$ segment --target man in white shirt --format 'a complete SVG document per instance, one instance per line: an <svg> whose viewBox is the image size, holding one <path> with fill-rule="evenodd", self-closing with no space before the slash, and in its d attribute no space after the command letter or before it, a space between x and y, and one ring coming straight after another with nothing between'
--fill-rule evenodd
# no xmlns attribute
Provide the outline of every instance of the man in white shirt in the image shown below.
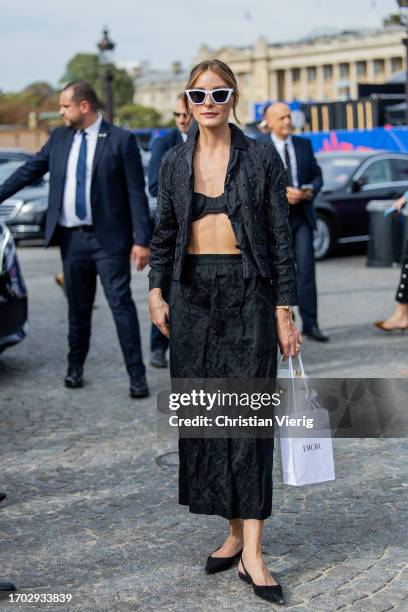
<svg viewBox="0 0 408 612"><path fill-rule="evenodd" d="M76 175L82 136L81 130L76 130L67 163L63 201L59 219L59 225L65 227L74 227L78 225L79 221L76 215L75 210L75 200L77 181ZM95 121L84 130L86 137L87 152L86 159L86 186L85 184L86 198L85 202L86 208L86 214L79 222L84 224L92 225L91 198L91 178L94 156L99 133L102 121L102 116L99 112Z"/></svg>
<svg viewBox="0 0 408 612"><path fill-rule="evenodd" d="M293 129L290 108L285 104L280 102L270 105L265 113L265 119L271 134L262 139L271 139L273 145L278 152L286 169L288 185L287 194L289 205L289 219L292 230L293 243L296 259L299 308L303 323L303 334L319 342L325 342L330 339L319 329L317 314L317 295L315 275L315 264L313 244L313 231L316 227L316 218L313 203L313 199L322 186L322 172L315 159L310 140L292 135Z"/></svg>
<svg viewBox="0 0 408 612"><path fill-rule="evenodd" d="M83 387L83 368L90 344L92 310L98 275L112 312L129 377L131 397L145 397L149 392L145 376L137 314L130 290L130 257L134 262L136 269L142 270L148 262L151 224L139 151L134 135L129 132L105 122L98 112L98 100L92 87L84 81L76 81L67 85L60 94L60 112L66 127L57 128L39 153L22 166L0 186L0 202L49 171L50 175L49 201L45 232L45 245L58 244L61 249L65 286L69 310L69 341L68 370L65 379L66 388Z"/></svg>

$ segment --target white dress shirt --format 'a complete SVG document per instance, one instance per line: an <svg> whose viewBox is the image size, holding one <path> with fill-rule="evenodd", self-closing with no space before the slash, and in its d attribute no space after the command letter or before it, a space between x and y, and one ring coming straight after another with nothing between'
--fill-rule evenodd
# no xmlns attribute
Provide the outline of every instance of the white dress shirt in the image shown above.
<svg viewBox="0 0 408 612"><path fill-rule="evenodd" d="M293 186L297 188L299 187L298 181L297 166L296 156L294 147L291 135L289 135L287 139L283 140L278 137L273 133L271 133L271 138L273 143L279 154L286 169L285 150L285 144L289 145L288 146L288 150L291 168L292 177L293 181Z"/></svg>
<svg viewBox="0 0 408 612"><path fill-rule="evenodd" d="M76 199L76 176L77 166L82 136L81 131L78 130L75 134L69 155L66 170L63 201L62 207L59 218L59 225L67 227L73 227L81 225L92 225L91 198L91 186L93 162L100 128L103 117L99 114L97 120L85 130L86 134L87 153L86 164L86 215L84 219L79 219L76 215L75 209Z"/></svg>
<svg viewBox="0 0 408 612"><path fill-rule="evenodd" d="M184 132L180 132L183 142L185 143L188 137L188 134Z"/></svg>

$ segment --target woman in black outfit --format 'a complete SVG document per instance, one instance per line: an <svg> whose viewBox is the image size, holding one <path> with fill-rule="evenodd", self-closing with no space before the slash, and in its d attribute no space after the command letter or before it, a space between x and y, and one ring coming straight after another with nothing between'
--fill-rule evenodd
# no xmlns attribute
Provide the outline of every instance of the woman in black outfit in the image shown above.
<svg viewBox="0 0 408 612"><path fill-rule="evenodd" d="M400 279L395 297L396 305L394 312L391 316L384 320L374 322L374 326L385 332L391 332L395 330L398 330L402 332L408 330L408 241L405 246L405 252L403 256ZM402 196L393 203L395 210L400 213L404 207L408 205L408 190Z"/></svg>
<svg viewBox="0 0 408 612"><path fill-rule="evenodd" d="M299 353L301 339L293 321L291 308L296 302L295 270L288 216L285 172L279 157L269 145L249 139L234 125L227 122L232 109L234 114L239 97L236 79L228 66L218 59L200 63L192 70L186 90L186 103L198 126L185 143L172 148L163 159L160 172L158 202L158 220L151 246L151 259L149 304L152 321L165 334L170 336L170 368L172 378L276 378L277 341L285 358ZM210 573L228 569L239 556L239 576L252 585L256 594L275 603L283 603L281 587L268 571L261 554L263 521L271 514L273 438L253 439L237 439L179 438L179 503L189 506L191 512L224 516L229 522L229 534L223 544L208 557L206 569ZM169 305L162 298L170 293Z"/></svg>

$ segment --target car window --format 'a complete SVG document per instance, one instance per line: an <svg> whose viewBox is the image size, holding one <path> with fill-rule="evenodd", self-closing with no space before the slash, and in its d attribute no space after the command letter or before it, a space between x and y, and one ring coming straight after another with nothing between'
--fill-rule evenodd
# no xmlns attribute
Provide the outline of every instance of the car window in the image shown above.
<svg viewBox="0 0 408 612"><path fill-rule="evenodd" d="M408 159L393 159L390 160L392 171L392 180L397 182L398 181L404 181L408 182Z"/></svg>
<svg viewBox="0 0 408 612"><path fill-rule="evenodd" d="M363 173L361 178L364 180L364 185L373 185L383 183L392 182L392 177L390 163L390 159L381 159L373 162L369 165Z"/></svg>
<svg viewBox="0 0 408 612"><path fill-rule="evenodd" d="M322 170L324 187L325 190L332 190L344 186L352 174L362 161L360 157L348 156L328 156L322 154L317 157L318 163Z"/></svg>
<svg viewBox="0 0 408 612"><path fill-rule="evenodd" d="M13 161L9 161L3 164L0 164L0 184L6 180L20 167L25 164L25 160L15 160ZM29 186L38 186L43 184L43 178L40 178L33 181Z"/></svg>
<svg viewBox="0 0 408 612"><path fill-rule="evenodd" d="M4 182L11 174L26 162L22 161L9 161L0 165L0 183Z"/></svg>

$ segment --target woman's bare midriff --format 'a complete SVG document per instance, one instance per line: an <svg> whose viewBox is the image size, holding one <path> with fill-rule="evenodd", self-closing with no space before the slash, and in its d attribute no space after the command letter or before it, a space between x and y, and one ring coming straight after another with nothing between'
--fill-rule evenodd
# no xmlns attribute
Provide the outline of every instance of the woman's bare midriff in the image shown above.
<svg viewBox="0 0 408 612"><path fill-rule="evenodd" d="M207 254L240 254L240 250L236 247L237 241L229 219L227 215L223 213L216 213L212 214L207 214L201 218L192 223L190 240L187 251L190 254L202 255Z"/></svg>

